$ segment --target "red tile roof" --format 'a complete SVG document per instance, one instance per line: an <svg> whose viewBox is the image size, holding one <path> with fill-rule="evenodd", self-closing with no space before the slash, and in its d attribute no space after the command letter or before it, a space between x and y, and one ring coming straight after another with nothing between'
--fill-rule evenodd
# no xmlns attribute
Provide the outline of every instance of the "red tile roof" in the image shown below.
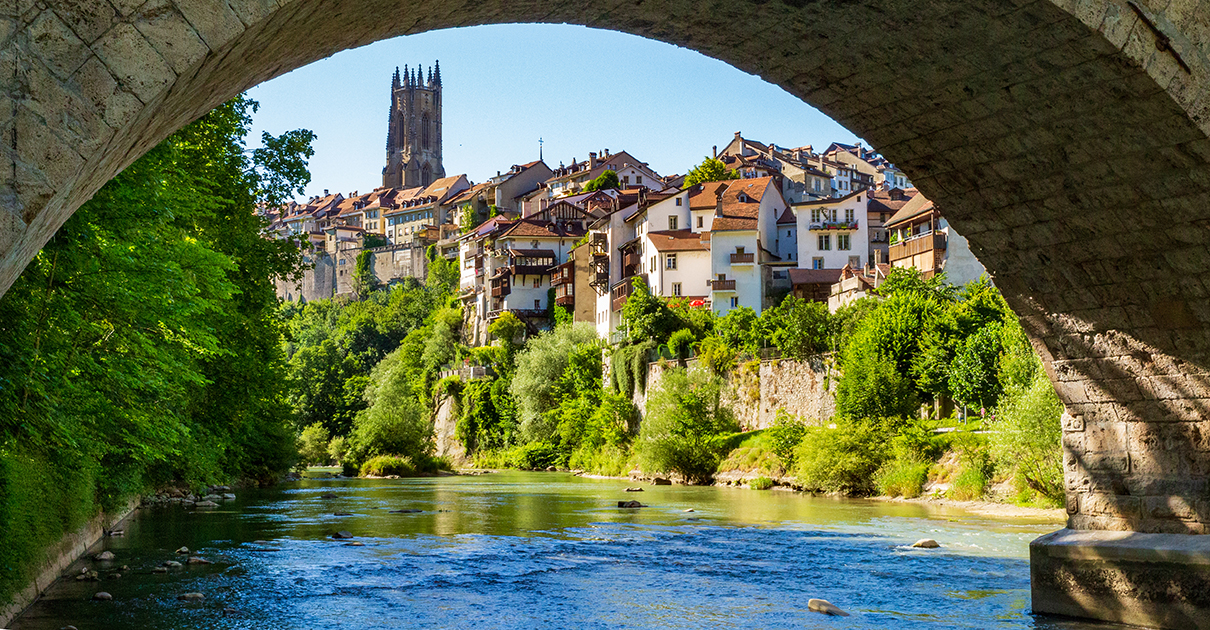
<svg viewBox="0 0 1210 630"><path fill-rule="evenodd" d="M788 270L790 280L793 285L807 284L833 284L839 280L841 275L842 269L811 269L793 268Z"/></svg>
<svg viewBox="0 0 1210 630"><path fill-rule="evenodd" d="M934 203L922 195L918 194L910 200L885 223L885 227L891 227L895 225L901 224L934 210Z"/></svg>
<svg viewBox="0 0 1210 630"><path fill-rule="evenodd" d="M648 237L657 251L664 252L691 251L709 251L709 246L703 242L700 234L687 230L678 230L674 231L654 231L648 233Z"/></svg>

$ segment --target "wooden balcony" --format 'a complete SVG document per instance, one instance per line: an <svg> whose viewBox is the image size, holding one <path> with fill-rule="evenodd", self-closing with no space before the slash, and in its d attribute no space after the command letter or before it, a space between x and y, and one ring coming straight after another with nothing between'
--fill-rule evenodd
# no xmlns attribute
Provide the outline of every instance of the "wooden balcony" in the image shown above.
<svg viewBox="0 0 1210 630"><path fill-rule="evenodd" d="M624 253L622 259L622 264L623 268L641 266L641 257L637 251L630 250Z"/></svg>
<svg viewBox="0 0 1210 630"><path fill-rule="evenodd" d="M574 282L574 268L573 263L566 263L553 269L551 279L551 287L557 287Z"/></svg>
<svg viewBox="0 0 1210 630"><path fill-rule="evenodd" d="M736 280L732 279L724 280L716 280L711 280L711 289L714 291L734 291L736 287Z"/></svg>
<svg viewBox="0 0 1210 630"><path fill-rule="evenodd" d="M934 250L943 250L947 248L946 234L938 232L934 232L921 235L890 245L888 258L892 262L897 261Z"/></svg>
<svg viewBox="0 0 1210 630"><path fill-rule="evenodd" d="M551 275L551 267L542 265L513 265L509 267L511 274L515 276L528 275Z"/></svg>
<svg viewBox="0 0 1210 630"><path fill-rule="evenodd" d="M575 298L574 294L572 295L562 295L556 297L556 303L558 306L569 307L573 307L575 304Z"/></svg>
<svg viewBox="0 0 1210 630"><path fill-rule="evenodd" d="M631 278L627 278L614 286L611 290L611 307L613 311L619 311L624 305L626 300L633 292L634 289Z"/></svg>
<svg viewBox="0 0 1210 630"><path fill-rule="evenodd" d="M730 262L732 265L743 264L753 264L755 260L755 253L732 253L730 256Z"/></svg>

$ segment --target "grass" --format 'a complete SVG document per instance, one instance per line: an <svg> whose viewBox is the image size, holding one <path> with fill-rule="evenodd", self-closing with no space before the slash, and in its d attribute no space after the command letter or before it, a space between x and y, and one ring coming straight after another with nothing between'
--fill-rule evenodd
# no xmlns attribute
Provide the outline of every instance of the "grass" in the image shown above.
<svg viewBox="0 0 1210 630"><path fill-rule="evenodd" d="M773 480L767 477L762 476L751 480L749 483L750 488L756 490L767 490L772 488L774 484Z"/></svg>
<svg viewBox="0 0 1210 630"><path fill-rule="evenodd" d="M987 479L983 471L976 467L970 467L964 466L952 482L949 491L949 498L961 501L977 500L983 497L987 487Z"/></svg>
<svg viewBox="0 0 1210 630"><path fill-rule="evenodd" d="M875 483L880 493L886 496L912 498L920 496L932 466L930 462L913 459L897 459L886 463L877 473L875 477Z"/></svg>
<svg viewBox="0 0 1210 630"><path fill-rule="evenodd" d="M753 431L733 434L723 439L729 451L720 465L718 471L760 472L772 476L779 476L785 472L782 463L773 450L771 436L764 430Z"/></svg>

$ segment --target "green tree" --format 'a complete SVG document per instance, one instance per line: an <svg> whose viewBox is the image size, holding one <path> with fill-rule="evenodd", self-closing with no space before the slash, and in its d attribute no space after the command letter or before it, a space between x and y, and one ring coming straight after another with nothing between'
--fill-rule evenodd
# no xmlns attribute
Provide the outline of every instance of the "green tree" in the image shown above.
<svg viewBox="0 0 1210 630"><path fill-rule="evenodd" d="M658 386L651 391L647 403L647 413L641 426L637 448L644 469L654 472L676 472L692 483L708 483L727 449L719 437L737 431L739 427L732 413L721 402L723 380L706 371L675 369L664 372Z"/></svg>
<svg viewBox="0 0 1210 630"><path fill-rule="evenodd" d="M524 350L517 355L510 390L525 437L530 441L553 439L554 429L544 418L545 413L557 406L565 392L559 385L573 353L578 346L595 342L597 338L595 328L590 324L581 322L568 326L563 326L536 336L529 340Z"/></svg>
<svg viewBox="0 0 1210 630"><path fill-rule="evenodd" d="M329 431L317 422L305 428L301 433L298 440L298 449L302 464L323 465L329 462L328 446L330 441Z"/></svg>
<svg viewBox="0 0 1210 630"><path fill-rule="evenodd" d="M629 339L636 342L650 339L663 340L679 327L679 321L668 306L658 297L652 294L646 283L640 277L634 277L632 281L633 292L626 299L621 312L621 329L625 331Z"/></svg>
<svg viewBox="0 0 1210 630"><path fill-rule="evenodd" d="M990 438L993 453L1002 466L1013 471L1019 483L1055 504L1061 504L1064 497L1061 438L1062 434L1061 419L1063 407L1052 386L1039 366L1030 384L1025 388L1014 391L1002 406Z"/></svg>
<svg viewBox="0 0 1210 630"><path fill-rule="evenodd" d="M974 408L989 408L994 406L1003 392L999 377L1002 326L996 322L982 327L963 341L953 360L950 370L949 387L957 401Z"/></svg>
<svg viewBox="0 0 1210 630"><path fill-rule="evenodd" d="M728 169L720 159L705 157L702 162L687 173L684 180L683 188L688 188L700 183L738 179L740 175L733 169Z"/></svg>
<svg viewBox="0 0 1210 630"><path fill-rule="evenodd" d="M374 257L372 251L362 250L357 256L353 273L353 293L359 299L363 299L379 288L380 283L373 270Z"/></svg>
<svg viewBox="0 0 1210 630"><path fill-rule="evenodd" d="M831 319L827 306L817 302L808 302L794 296L788 296L780 305L763 313L761 317L765 321L763 328L772 332L769 336L774 346L778 348L783 358L801 360L813 355L825 352L829 349Z"/></svg>
<svg viewBox="0 0 1210 630"><path fill-rule="evenodd" d="M588 182L584 187L583 192L592 192L600 190L613 189L617 189L621 187L617 172L608 169L596 178Z"/></svg>

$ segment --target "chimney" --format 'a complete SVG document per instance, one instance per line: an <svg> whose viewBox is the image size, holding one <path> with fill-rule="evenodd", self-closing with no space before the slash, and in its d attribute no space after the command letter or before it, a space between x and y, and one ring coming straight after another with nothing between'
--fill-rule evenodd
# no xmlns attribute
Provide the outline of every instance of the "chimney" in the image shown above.
<svg viewBox="0 0 1210 630"><path fill-rule="evenodd" d="M589 169L591 170L596 168L597 164L597 160L598 154L595 152L589 152Z"/></svg>
<svg viewBox="0 0 1210 630"><path fill-rule="evenodd" d="M325 197L329 195L329 189L324 189L324 195Z"/></svg>
<svg viewBox="0 0 1210 630"><path fill-rule="evenodd" d="M722 211L723 202L721 193L719 193L716 198L716 202L715 215L716 218L723 216Z"/></svg>
<svg viewBox="0 0 1210 630"><path fill-rule="evenodd" d="M606 148L602 150L604 156L607 157L610 155L610 152L608 148Z"/></svg>
<svg viewBox="0 0 1210 630"><path fill-rule="evenodd" d="M735 133L734 131L734 138L738 140L738 139L742 139L742 136L740 131L736 131Z"/></svg>
<svg viewBox="0 0 1210 630"><path fill-rule="evenodd" d="M718 154L717 149L717 145L712 146L712 150L713 158L717 160Z"/></svg>

